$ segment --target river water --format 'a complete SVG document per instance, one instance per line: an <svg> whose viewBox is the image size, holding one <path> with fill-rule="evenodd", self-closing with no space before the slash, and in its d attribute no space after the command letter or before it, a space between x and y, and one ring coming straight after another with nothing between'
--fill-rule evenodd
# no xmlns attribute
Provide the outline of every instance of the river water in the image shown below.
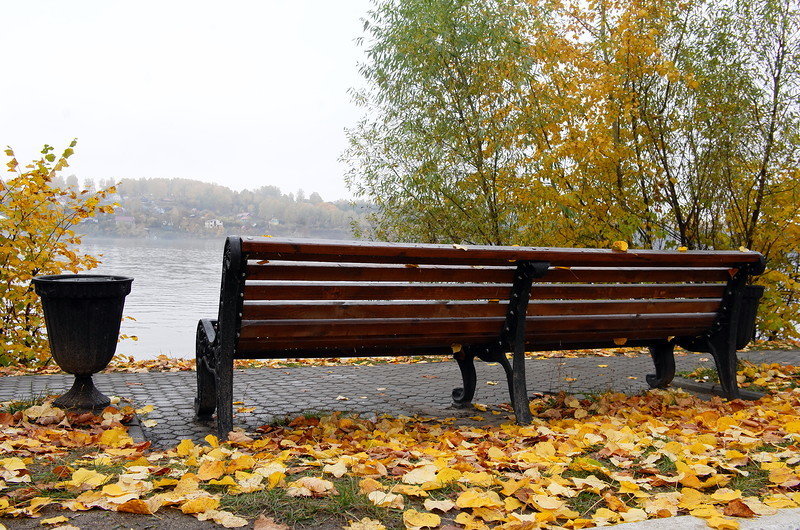
<svg viewBox="0 0 800 530"><path fill-rule="evenodd" d="M124 315L136 320L123 320L120 333L139 337L138 341L124 340L118 344L117 353L131 355L138 359L149 359L161 354L177 357L194 357L195 331L199 318L216 318L218 306L224 238L214 240L90 239L84 238L80 250L101 258L101 266L85 273L90 274L102 273L134 277L132 290L125 301Z"/></svg>

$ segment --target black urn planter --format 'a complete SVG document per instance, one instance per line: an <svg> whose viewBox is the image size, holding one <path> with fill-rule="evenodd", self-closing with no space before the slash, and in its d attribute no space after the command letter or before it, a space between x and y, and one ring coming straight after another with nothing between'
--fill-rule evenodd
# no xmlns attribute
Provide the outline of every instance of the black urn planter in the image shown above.
<svg viewBox="0 0 800 530"><path fill-rule="evenodd" d="M78 410L96 410L104 408L110 404L110 399L95 388L91 375L104 369L113 358L118 340L125 296L130 293L133 278L119 276L97 275L53 275L33 278L34 287L42 302L51 354L61 369L75 376L75 382L69 391L55 400L54 404L62 408Z"/></svg>

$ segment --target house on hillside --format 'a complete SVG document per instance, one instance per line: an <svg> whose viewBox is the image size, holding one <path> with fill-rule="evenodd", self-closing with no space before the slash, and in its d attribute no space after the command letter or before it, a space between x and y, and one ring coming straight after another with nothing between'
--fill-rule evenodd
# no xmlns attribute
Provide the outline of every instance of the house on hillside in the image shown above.
<svg viewBox="0 0 800 530"><path fill-rule="evenodd" d="M205 227L206 229L210 229L223 228L223 222L217 219L211 219L205 221Z"/></svg>

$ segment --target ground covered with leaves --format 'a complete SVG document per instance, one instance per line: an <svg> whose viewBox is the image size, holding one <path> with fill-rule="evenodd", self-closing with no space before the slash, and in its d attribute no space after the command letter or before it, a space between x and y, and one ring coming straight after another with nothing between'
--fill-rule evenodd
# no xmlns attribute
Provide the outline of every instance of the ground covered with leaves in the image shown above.
<svg viewBox="0 0 800 530"><path fill-rule="evenodd" d="M337 414L296 418L288 424L263 426L258 433L235 432L223 443L211 435L200 445L187 439L167 451L154 451L130 438L124 423L136 413L144 415L152 408L109 407L99 415L67 413L46 403L5 403L0 414L0 513L5 519L39 517L44 525L68 527L74 512L96 509L137 514L146 521L156 514L180 512L227 527L283 528L324 523L352 528L581 528L686 514L704 518L712 528L738 528L737 518L773 514L777 508L800 507L800 389L794 387L795 368L775 365L745 366L745 381L769 377L786 383L757 402L703 400L680 391L651 391L643 395L549 396L530 402L535 421L527 427L488 419L506 416L509 410L478 410L487 420L479 426L466 426L453 419L382 417L368 419Z"/></svg>

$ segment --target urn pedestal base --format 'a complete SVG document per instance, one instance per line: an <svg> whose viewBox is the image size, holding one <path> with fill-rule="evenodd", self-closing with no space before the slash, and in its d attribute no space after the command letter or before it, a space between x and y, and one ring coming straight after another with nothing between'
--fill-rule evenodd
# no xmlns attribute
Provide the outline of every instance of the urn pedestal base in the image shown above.
<svg viewBox="0 0 800 530"><path fill-rule="evenodd" d="M72 388L66 393L57 398L53 403L57 407L74 411L90 411L97 412L104 409L110 405L110 398L105 395L95 387L91 375L76 375Z"/></svg>

